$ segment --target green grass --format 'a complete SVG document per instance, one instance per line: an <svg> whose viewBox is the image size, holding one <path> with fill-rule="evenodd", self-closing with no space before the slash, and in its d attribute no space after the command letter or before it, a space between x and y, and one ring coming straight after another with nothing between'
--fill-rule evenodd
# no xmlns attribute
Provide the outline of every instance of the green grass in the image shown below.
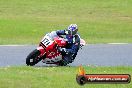
<svg viewBox="0 0 132 88"><path fill-rule="evenodd" d="M76 75L78 72L78 67L32 67L21 66L17 67L0 67L0 88L82 88L83 87L76 83ZM111 74L109 73L116 74L128 74L132 75L132 67L127 67L129 66L123 67L125 66L109 67L102 67L88 66L84 66L84 68L87 74L93 74L91 73L98 74ZM128 84L88 84L84 85L83 88L130 88L132 87L132 83Z"/></svg>
<svg viewBox="0 0 132 88"><path fill-rule="evenodd" d="M0 44L38 44L38 43L43 35L48 32L54 30L62 29L66 28L69 24L74 23L78 24L79 28L79 31L82 37L83 38L89 43L100 43L117 42L121 42L132 43L132 13L131 8L132 10L132 1L130 0L0 0Z"/></svg>

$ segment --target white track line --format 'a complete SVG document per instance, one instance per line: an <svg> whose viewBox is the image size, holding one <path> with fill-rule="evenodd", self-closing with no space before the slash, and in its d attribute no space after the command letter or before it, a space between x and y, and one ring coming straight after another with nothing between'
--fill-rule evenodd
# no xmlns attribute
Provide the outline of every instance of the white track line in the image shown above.
<svg viewBox="0 0 132 88"><path fill-rule="evenodd" d="M1 46L32 46L30 45L0 45ZM131 44L129 43L106 43L109 44L120 44L118 45L125 44ZM86 44L85 46L86 46L90 44ZM96 45L96 44L95 43L95 45Z"/></svg>
<svg viewBox="0 0 132 88"><path fill-rule="evenodd" d="M128 43L106 43L109 44L130 44Z"/></svg>

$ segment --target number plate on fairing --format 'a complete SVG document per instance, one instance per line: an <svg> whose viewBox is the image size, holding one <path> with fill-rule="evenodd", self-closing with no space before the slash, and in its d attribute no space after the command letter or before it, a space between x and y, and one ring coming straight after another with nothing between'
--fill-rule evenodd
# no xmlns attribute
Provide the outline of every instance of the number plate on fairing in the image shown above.
<svg viewBox="0 0 132 88"><path fill-rule="evenodd" d="M47 47L53 43L53 42L48 35L49 34L45 35L43 39L41 41L42 44Z"/></svg>

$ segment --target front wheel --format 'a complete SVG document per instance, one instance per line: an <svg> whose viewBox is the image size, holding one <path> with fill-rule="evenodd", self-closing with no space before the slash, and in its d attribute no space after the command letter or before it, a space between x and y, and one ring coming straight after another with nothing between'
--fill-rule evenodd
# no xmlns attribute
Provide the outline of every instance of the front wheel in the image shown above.
<svg viewBox="0 0 132 88"><path fill-rule="evenodd" d="M41 55L40 54L40 51L36 49L34 50L28 55L26 59L26 63L28 66L32 66L36 64L40 61L43 60L37 56Z"/></svg>

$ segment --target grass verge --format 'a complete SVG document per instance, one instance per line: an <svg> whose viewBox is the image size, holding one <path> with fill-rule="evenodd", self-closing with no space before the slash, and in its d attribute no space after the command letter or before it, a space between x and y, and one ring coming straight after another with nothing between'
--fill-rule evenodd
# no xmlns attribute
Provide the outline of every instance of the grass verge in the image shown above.
<svg viewBox="0 0 132 88"><path fill-rule="evenodd" d="M83 86L78 85L75 78L77 73L78 73L78 67L32 67L21 66L17 67L0 67L0 88L83 88L81 87L86 88L130 88L132 87L132 83L128 84L87 84ZM107 67L102 67L88 66L84 66L84 68L87 74L93 74L91 73L100 74L111 74L109 73L116 74L128 74L132 75L132 67L126 66Z"/></svg>
<svg viewBox="0 0 132 88"><path fill-rule="evenodd" d="M69 24L74 23L78 24L79 28L80 35L89 43L101 43L118 42L122 42L131 43L132 41L132 30L131 32L132 26L132 10L131 12L132 6L132 1L130 0L99 0L46 0L7 0L9 1L4 0L0 0L0 44L38 44L41 38L44 34L53 30L63 29L67 27Z"/></svg>

